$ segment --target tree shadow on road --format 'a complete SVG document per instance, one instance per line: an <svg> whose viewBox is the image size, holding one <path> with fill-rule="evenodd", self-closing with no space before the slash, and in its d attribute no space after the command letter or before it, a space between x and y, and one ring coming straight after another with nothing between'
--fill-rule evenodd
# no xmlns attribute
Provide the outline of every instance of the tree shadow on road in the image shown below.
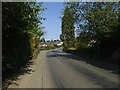
<svg viewBox="0 0 120 90"><path fill-rule="evenodd" d="M94 66L100 68L111 71L111 72L116 74L120 74L120 67L118 65L114 65L110 63L105 62L93 59L89 58L91 57L86 57L77 52L67 52L69 53L61 52L57 51L59 50L50 51L52 52L52 54L50 53L46 56L48 57L52 57L57 58L55 57L60 57L68 59L76 60L85 62Z"/></svg>
<svg viewBox="0 0 120 90"><path fill-rule="evenodd" d="M16 72L14 74L9 76L8 74L8 76L4 82L3 83L2 88L3 86L2 90L6 90L7 89L9 85L14 84L18 86L19 86L18 82L17 84L16 81L21 79L21 77L20 76L28 74L31 74L36 71L32 69L34 68L30 67L33 66L35 64L32 60L30 61L29 61L27 65L23 66L21 69L13 71Z"/></svg>

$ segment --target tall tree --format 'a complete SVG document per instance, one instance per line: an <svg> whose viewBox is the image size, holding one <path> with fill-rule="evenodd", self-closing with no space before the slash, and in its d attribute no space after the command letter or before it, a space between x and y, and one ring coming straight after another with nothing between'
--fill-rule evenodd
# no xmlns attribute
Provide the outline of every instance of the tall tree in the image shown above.
<svg viewBox="0 0 120 90"><path fill-rule="evenodd" d="M71 47L74 47L75 39L75 32L74 21L75 21L73 16L73 12L70 10L68 6L66 6L64 10L62 20L62 24L61 29L62 27L61 31L62 29L62 35L61 33L60 37L64 44L64 49L67 49Z"/></svg>

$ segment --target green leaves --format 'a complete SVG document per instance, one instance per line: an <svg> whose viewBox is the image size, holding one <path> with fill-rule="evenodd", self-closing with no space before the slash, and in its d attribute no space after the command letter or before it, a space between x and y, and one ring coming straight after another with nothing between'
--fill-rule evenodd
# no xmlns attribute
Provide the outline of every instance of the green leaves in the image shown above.
<svg viewBox="0 0 120 90"><path fill-rule="evenodd" d="M66 6L68 6L70 10L72 10L74 12L73 15L75 19L75 25L77 28L78 35L77 39L78 43L78 48L82 45L86 47L87 45L88 47L88 48L92 46L95 52L96 51L95 53L104 55L103 57L105 57L105 55L110 55L111 56L120 45L120 35L119 28L120 24L119 19L120 14L119 9L120 9L119 2L71 2L66 4ZM97 50L99 46L99 53ZM92 41L95 41L93 44ZM100 56L99 54L98 56Z"/></svg>
<svg viewBox="0 0 120 90"><path fill-rule="evenodd" d="M37 49L39 40L40 40L40 37L44 34L42 25L40 24L41 22L41 18L40 13L44 11L45 10L41 7L42 3L26 2L3 2L2 5L2 28L3 32L2 32L3 50L3 69L4 67L3 72L12 71L10 70L15 71L15 69L21 67L19 66L23 65L29 61L33 55L35 49Z"/></svg>
<svg viewBox="0 0 120 90"><path fill-rule="evenodd" d="M72 47L74 47L75 39L75 33L74 20L75 22L74 18L73 13L68 7L69 6L66 6L63 13L62 22L62 28L61 26L62 34L60 36L61 39L64 43L64 48L67 48L65 49Z"/></svg>

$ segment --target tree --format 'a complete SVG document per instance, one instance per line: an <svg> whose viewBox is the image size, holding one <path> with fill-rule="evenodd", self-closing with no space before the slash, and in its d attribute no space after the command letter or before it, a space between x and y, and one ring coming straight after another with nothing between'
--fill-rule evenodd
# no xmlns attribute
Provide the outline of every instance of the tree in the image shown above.
<svg viewBox="0 0 120 90"><path fill-rule="evenodd" d="M39 15L39 13L43 11L45 9L41 8L42 3L24 2L3 2L2 5L2 42L3 40L2 47L2 52L3 69L2 68L4 76L4 77L9 75L7 74L11 72L12 71L16 71L16 69L20 69L21 66L26 64L32 57L34 52L38 45L39 39L44 33L42 30L43 27L42 27L40 23L41 23L41 18Z"/></svg>
<svg viewBox="0 0 120 90"><path fill-rule="evenodd" d="M45 38L43 38L39 41L44 42L45 42Z"/></svg>
<svg viewBox="0 0 120 90"><path fill-rule="evenodd" d="M71 47L74 47L75 36L75 32L74 21L73 12L67 7L69 6L66 6L64 11L63 14L62 20L62 24L61 29L62 27L61 31L62 29L62 34L60 36L61 39L64 43L64 49L67 49Z"/></svg>
<svg viewBox="0 0 120 90"><path fill-rule="evenodd" d="M112 53L115 49L114 45L116 45L118 48L118 42L114 42L112 38L113 38L112 33L113 35L113 32L117 33L114 27L119 23L118 20L118 3L102 2L104 3L99 2L95 2L93 3L89 3L87 4L89 8L87 11L89 11L84 15L86 15L85 18L87 20L88 24L87 23L88 27L88 32L90 32L92 37L92 39L96 41L97 42L92 45L94 46L99 49L99 50L98 55L99 56L100 56L99 54L103 55L102 54L106 55L104 57L110 54L111 54L111 51Z"/></svg>
<svg viewBox="0 0 120 90"><path fill-rule="evenodd" d="M88 48L91 46L95 52L93 53L97 53L98 56L104 57L108 57L110 56L119 48L120 44L120 33L118 28L120 24L119 19L119 15L120 15L119 11L120 7L119 6L119 2L80 2L82 3L76 2L77 3L71 2L73 3L67 3L67 5L70 9L70 10L74 11L75 23L78 29L78 38L77 38L79 42L78 47L82 45L80 44L85 44L85 46L91 44Z"/></svg>

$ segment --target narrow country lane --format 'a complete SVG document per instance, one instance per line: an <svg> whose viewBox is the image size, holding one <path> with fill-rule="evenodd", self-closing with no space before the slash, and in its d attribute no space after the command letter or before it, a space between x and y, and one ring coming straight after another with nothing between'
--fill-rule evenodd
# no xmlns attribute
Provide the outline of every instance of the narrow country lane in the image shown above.
<svg viewBox="0 0 120 90"><path fill-rule="evenodd" d="M77 60L74 55L68 54L63 52L62 49L57 49L53 50L45 51L40 52L40 53L34 64L30 66L31 71L30 73L23 75L19 76L19 80L16 81L17 84L13 84L8 87L11 88L118 88L118 75L107 70L102 69L85 62L82 60L81 59Z"/></svg>

